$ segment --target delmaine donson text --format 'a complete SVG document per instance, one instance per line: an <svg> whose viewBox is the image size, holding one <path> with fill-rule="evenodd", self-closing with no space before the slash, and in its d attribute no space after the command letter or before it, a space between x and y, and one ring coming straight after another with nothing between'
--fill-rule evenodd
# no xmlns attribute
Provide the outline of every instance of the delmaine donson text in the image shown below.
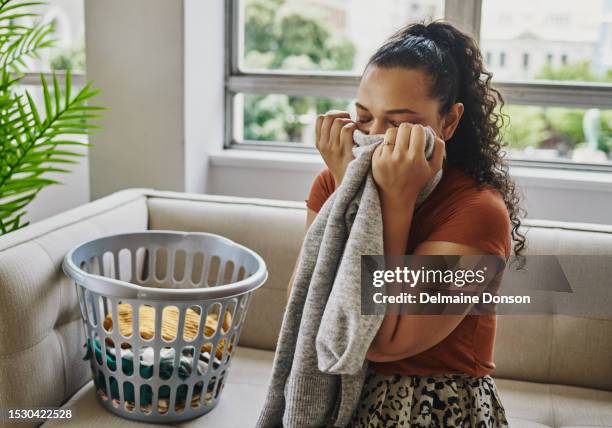
<svg viewBox="0 0 612 428"><path fill-rule="evenodd" d="M434 284L455 286L459 288L482 285L486 280L486 268L474 270L466 269L449 269L445 270L437 269L427 269L423 266L419 269L411 269L405 266L384 270L377 270L373 271L372 286L379 288L386 284L393 285L414 287L419 284ZM450 295L446 294L426 292L412 293L404 292L388 295L381 292L374 293L373 297L374 303L390 304L417 303L445 304L512 303L530 304L531 300L529 295L513 296L500 296L489 292L475 293L473 288L470 293L459 292Z"/></svg>

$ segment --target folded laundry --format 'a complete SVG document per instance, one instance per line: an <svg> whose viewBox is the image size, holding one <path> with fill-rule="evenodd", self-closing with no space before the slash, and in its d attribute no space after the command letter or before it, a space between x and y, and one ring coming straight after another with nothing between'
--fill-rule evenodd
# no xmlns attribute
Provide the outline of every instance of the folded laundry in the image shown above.
<svg viewBox="0 0 612 428"><path fill-rule="evenodd" d="M179 309L175 306L166 306L162 312L161 334L164 340L171 341L177 337L178 327ZM153 339L155 331L155 308L145 305L140 305L138 313L139 329L140 336L146 340ZM132 334L133 327L132 304L121 303L117 305L119 330L123 336L128 337ZM184 330L183 335L186 340L194 340L198 333L201 314L188 307L185 313ZM212 337L219 328L218 324L219 316L215 311L207 314L203 333L205 337ZM232 324L232 317L231 312L226 310L221 328L223 332L228 332ZM113 325L112 314L108 313L103 322L105 331L112 331ZM221 360L225 344L225 338L221 338L214 353ZM211 352L211 342L203 345L202 352ZM231 354L231 343L229 351Z"/></svg>
<svg viewBox="0 0 612 428"><path fill-rule="evenodd" d="M177 376L184 380L191 376L195 362L196 376L202 376L206 373L211 361L212 341L201 345L198 360L194 362L196 348L192 346L186 346L180 351L170 346L160 349L158 359L159 369L155 372L155 349L149 346L141 347L138 354L139 375L144 379L150 379L154 373L162 380L170 379L175 369L176 352L181 352L178 359ZM115 347L111 337L105 337L105 365L112 371L117 370L118 359L123 374L130 376L134 373L134 353L129 341L121 342L120 349ZM155 318L154 307L141 305L138 313L139 335L146 340L154 338ZM178 307L168 306L163 309L162 322L162 337L169 342L177 337L178 319ZM213 312L206 315L203 336L212 338L218 328L227 333L232 325L232 317L230 312L226 310L222 326L218 325L219 315ZM130 337L133 330L132 305L122 303L117 305L120 332L123 336ZM189 307L185 314L183 339L194 340L198 334L201 314ZM102 365L103 352L97 336L94 340L88 338L84 346L87 350L83 360L94 358ZM220 366L226 341L225 336L217 344L212 361L212 366L215 370ZM124 382L123 393L128 406L133 406L135 399L134 385L130 382ZM142 388L140 396L140 407L150 406L152 401L152 388ZM115 378L109 379L111 399L119 398L119 386ZM107 394L106 383L103 377L98 376L94 380L100 394ZM169 386L161 386L158 395L158 400L169 399L171 392ZM106 331L112 332L113 326L112 314L108 313L103 322L103 326ZM183 403L187 396L187 390L179 388L177 394L177 403ZM200 396L204 385L200 382L195 384L193 397ZM232 346L230 342L227 352L227 358L231 356ZM215 376L211 380L214 386Z"/></svg>

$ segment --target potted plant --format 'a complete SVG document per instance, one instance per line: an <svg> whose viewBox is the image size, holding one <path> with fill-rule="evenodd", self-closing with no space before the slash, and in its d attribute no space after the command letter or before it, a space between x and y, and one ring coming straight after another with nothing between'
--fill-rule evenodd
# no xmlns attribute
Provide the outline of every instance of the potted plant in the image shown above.
<svg viewBox="0 0 612 428"><path fill-rule="evenodd" d="M54 46L53 23L40 22L31 7L45 3L20 0L0 0L0 231L0 236L28 225L24 218L27 206L44 187L62 182L49 177L49 173L68 173L67 165L77 163L76 157L84 156L77 148L90 145L82 139L98 126L88 123L92 119L99 117L100 107L89 105L88 101L99 92L89 82L79 90L73 90L70 69L66 70L62 77L59 72L53 71L50 76L40 75L40 82L42 89L42 105L38 105L30 92L21 87L20 83L27 73L27 60L40 57L40 51ZM27 19L35 19L34 24L26 24Z"/></svg>

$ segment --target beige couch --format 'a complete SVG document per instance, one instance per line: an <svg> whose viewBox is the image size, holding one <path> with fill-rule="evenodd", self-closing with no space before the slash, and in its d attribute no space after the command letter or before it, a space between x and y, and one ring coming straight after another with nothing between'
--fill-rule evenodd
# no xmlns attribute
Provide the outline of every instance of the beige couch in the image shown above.
<svg viewBox="0 0 612 428"><path fill-rule="evenodd" d="M83 335L74 285L61 273L60 264L65 253L75 244L105 234L147 229L166 229L213 232L224 235L257 251L267 262L270 274L267 283L255 293L220 403L211 413L180 426L241 428L252 426L263 401L286 298L286 288L304 232L305 209L302 203L156 191L149 189L131 189L119 192L35 224L0 239L0 409L63 406L72 410L73 419L47 422L45 426L121 427L145 425L120 419L102 409L95 401L88 363L81 359ZM495 353L498 367L494 375L513 427L547 427L612 426L612 320L593 317L548 316L500 317ZM544 254L612 254L612 227L536 222L529 227L530 252ZM612 278L612 265L601 264L598 277ZM14 423L0 420L6 426L35 426L35 422Z"/></svg>

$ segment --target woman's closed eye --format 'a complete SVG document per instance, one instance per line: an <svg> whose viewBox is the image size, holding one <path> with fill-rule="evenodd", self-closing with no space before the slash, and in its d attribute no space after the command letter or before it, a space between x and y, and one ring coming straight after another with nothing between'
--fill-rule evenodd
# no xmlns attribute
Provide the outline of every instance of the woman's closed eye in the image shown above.
<svg viewBox="0 0 612 428"><path fill-rule="evenodd" d="M389 124L394 127L398 127L403 123L413 123L418 125L419 121L411 121L405 120L403 121L389 121ZM366 124L372 121L372 118L358 118L356 123L362 124Z"/></svg>

